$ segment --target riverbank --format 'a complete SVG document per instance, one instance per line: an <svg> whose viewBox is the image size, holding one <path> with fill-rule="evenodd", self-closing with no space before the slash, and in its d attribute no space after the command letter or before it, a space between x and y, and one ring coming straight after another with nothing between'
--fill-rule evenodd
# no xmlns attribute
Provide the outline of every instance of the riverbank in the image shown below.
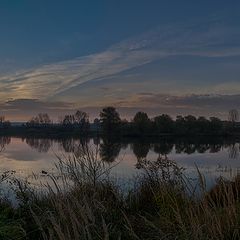
<svg viewBox="0 0 240 240"><path fill-rule="evenodd" d="M229 132L229 131L210 133L204 133L198 132L184 133L142 133L142 134L124 131L122 132L113 133L112 135L107 135L102 131L90 130L86 132L82 132L79 128L65 128L57 126L43 127L35 128L31 128L24 126L12 126L5 129L0 129L0 136L19 137L30 137L47 138L45 137L52 138L63 138L67 137L80 138L78 137L86 138L99 137L104 138L108 138L113 140L136 139L161 139L165 138L169 139L176 138L192 138L196 137L201 138L233 138L240 139L240 132L236 131L237 132Z"/></svg>
<svg viewBox="0 0 240 240"><path fill-rule="evenodd" d="M240 239L240 181L238 177L233 181L218 180L216 185L211 191L206 191L204 177L199 173L197 185L193 185L190 179L186 178L182 169L177 166L175 162L160 157L156 162L151 162L144 159L138 163L143 172L134 180L134 188L126 192L109 178L110 165L95 159L90 149L83 149L78 156L73 155L64 159L59 158L58 168L61 173L61 185L53 176L48 175L49 179L53 184L45 185L45 190L40 193L36 191L26 182L21 181L7 174L3 177L14 187L18 202L18 207L13 207L10 202L2 198L0 204L0 239L78 239L130 239L220 239Z"/></svg>

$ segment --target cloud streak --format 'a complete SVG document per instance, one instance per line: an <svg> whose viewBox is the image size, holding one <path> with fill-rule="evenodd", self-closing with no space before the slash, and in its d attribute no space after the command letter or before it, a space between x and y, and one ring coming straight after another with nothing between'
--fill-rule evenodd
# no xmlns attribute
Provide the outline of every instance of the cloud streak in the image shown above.
<svg viewBox="0 0 240 240"><path fill-rule="evenodd" d="M0 104L0 110L1 108L0 114L4 115L11 120L25 121L29 119L40 112L47 113L52 116L55 121L58 117L63 115L74 110L76 106L72 103L60 102L50 102L42 101L38 99L12 99Z"/></svg>
<svg viewBox="0 0 240 240"><path fill-rule="evenodd" d="M185 56L183 55L217 58L240 56L240 29L215 20L203 21L191 24L186 23L168 26L163 26L141 35L121 42L110 47L102 52L52 64L46 65L13 75L3 76L0 79L0 102L10 98L19 99L39 99L44 102L55 101L68 101L68 95L71 89L83 89L89 83L98 83L98 87L105 90L103 94L106 94L106 90L111 88L105 85L101 87L101 83L108 79L112 79L116 78L122 73L135 68L140 67L171 56ZM226 93L233 94L236 89L240 89L239 83L232 82L232 85L220 83L215 84L211 89L213 93ZM141 100L143 105L151 105L150 101L156 96L139 97L132 88L132 101L127 101L129 106L134 105L135 97ZM94 105L97 100L91 92L88 92L90 105ZM113 97L115 89L113 89L113 93L108 93L110 97L109 103L113 102L117 102L119 96ZM74 102L80 104L81 102L81 96L76 96ZM10 100L7 105L11 108L12 104ZM40 102L34 102L30 103L35 106ZM188 100L197 101L193 97ZM144 85L149 83L147 78ZM161 95L156 97L162 99ZM129 89L122 89L123 92ZM158 84L152 88L157 88ZM102 99L107 97L102 95ZM169 104L165 100L164 104ZM105 99L102 103L106 104ZM86 100L87 94L84 94ZM16 102L12 105L16 106ZM17 107L21 108L21 104Z"/></svg>
<svg viewBox="0 0 240 240"><path fill-rule="evenodd" d="M193 114L197 116L217 116L226 120L229 109L238 108L240 105L240 95L223 95L215 94L199 95L195 94L182 96L169 95L165 94L159 94L148 92L140 92L142 93L135 94L129 99L119 99L111 103L121 112L123 118L132 118L137 111L145 111L153 117L159 114L167 113L173 116L182 115ZM0 103L1 113L11 119L24 121L29 119L34 115L40 112L47 112L55 121L59 117L71 112L71 113L79 109L88 112L92 120L99 115L99 113L104 105L95 106L95 105L86 107L77 105L73 103L59 102L49 102L36 99L13 99L1 104Z"/></svg>

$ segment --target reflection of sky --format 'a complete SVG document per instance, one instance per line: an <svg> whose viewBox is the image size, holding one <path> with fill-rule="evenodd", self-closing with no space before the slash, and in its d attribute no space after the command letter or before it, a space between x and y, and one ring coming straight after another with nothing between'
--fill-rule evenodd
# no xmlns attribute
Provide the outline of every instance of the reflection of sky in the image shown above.
<svg viewBox="0 0 240 240"><path fill-rule="evenodd" d="M8 170L13 170L19 173L26 174L30 174L33 172L37 173L43 171L41 170L52 168L54 160L56 159L52 150L46 153L40 153L36 150L34 150L19 138L12 138L11 140L11 144L5 146L5 150L1 153L0 158L1 159L0 164L1 171Z"/></svg>
<svg viewBox="0 0 240 240"><path fill-rule="evenodd" d="M180 154L176 153L174 147L172 151L168 156L169 159L176 161L179 166L185 168L184 173L188 176L195 179L198 175L197 168L199 168L200 172L205 176L208 187L212 186L217 178L222 176L230 180L240 172L240 158L233 159L229 159L229 155L228 148L224 148L220 151L216 153L210 153L207 151L204 153L196 153L190 154L182 153ZM123 160L120 163L115 171L119 174L120 177L129 177L140 172L135 167L137 159L132 152L129 147L125 150L121 151L120 156L124 156ZM154 151L150 150L147 156L147 159L154 161L157 159L157 155Z"/></svg>
<svg viewBox="0 0 240 240"><path fill-rule="evenodd" d="M54 141L48 152L40 152L36 149L33 148L19 138L12 138L10 144L6 146L4 151L0 154L0 164L1 172L8 170L15 170L17 176L27 177L34 173L40 176L44 181L44 176L41 175L42 170L55 173L55 169L54 165L57 161L55 154L59 155L63 154L63 148L61 148L57 142ZM177 154L174 147L172 151L168 156L168 158L177 162L177 164L185 169L185 174L193 178L197 178L197 171L196 166L198 167L201 173L205 176L208 186L212 186L213 182L220 176L223 176L227 178L232 178L237 175L240 168L240 161L239 157L232 159L229 158L229 152L228 148L222 148L221 151L214 153L207 151L204 153L198 153L196 152L192 154L180 153L182 154ZM114 164L118 162L117 166L112 169L112 176L122 181L127 181L133 178L140 173L140 170L136 169L137 157L132 153L132 149L129 144L126 148L121 150L119 155ZM150 150L146 158L153 161L157 160L158 155L152 150ZM92 141L90 143L92 146Z"/></svg>

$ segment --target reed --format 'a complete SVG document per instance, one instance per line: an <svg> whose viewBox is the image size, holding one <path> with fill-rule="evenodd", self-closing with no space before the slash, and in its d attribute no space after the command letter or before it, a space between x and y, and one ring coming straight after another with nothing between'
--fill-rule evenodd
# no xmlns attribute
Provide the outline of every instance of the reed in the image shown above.
<svg viewBox="0 0 240 240"><path fill-rule="evenodd" d="M142 168L142 174L135 178L134 188L128 192L124 192L111 180L110 171L113 166L101 162L97 153L83 145L79 153L71 156L58 157L58 168L61 175L61 184L54 176L48 176L54 184L46 184L44 194L38 194L20 186L22 192L27 191L29 197L21 199L25 201L20 207L14 210L25 223L20 226L24 233L22 239L66 240L73 239L93 240L102 239L127 239L131 240L138 239L204 239L240 239L240 181L238 177L234 181L218 180L215 187L210 191L206 191L205 180L199 170L198 186L194 185L184 174L184 170L179 168L175 162L169 160L165 157L160 157L154 162L143 159L137 165ZM26 228L26 223L33 221L31 228ZM197 194L196 189L201 192Z"/></svg>

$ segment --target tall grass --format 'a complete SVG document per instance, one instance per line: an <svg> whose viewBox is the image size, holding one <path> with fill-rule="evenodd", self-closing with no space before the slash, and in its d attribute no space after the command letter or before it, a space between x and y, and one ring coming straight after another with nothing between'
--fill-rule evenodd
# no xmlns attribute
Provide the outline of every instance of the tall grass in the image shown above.
<svg viewBox="0 0 240 240"><path fill-rule="evenodd" d="M42 239L67 240L74 239L93 240L102 239L106 240L115 239L133 240L146 239L204 239L240 239L240 181L238 177L232 182L220 179L212 190L207 192L205 186L205 178L199 173L199 179L197 189L201 189L201 194L196 194L196 186L188 179L184 175L183 169L179 168L175 162L161 157L156 161L140 160L138 165L142 170L142 174L136 178L134 188L127 193L123 193L119 187L112 181L109 174L112 166L104 163L99 159L97 150L93 151L83 144L78 154L71 156L59 157L57 166L62 176L60 184L53 176L49 176L54 184L54 188L51 184L46 185L45 193L41 195L22 187L19 195L28 193L27 198L19 198L22 202L20 216L25 220L25 224L26 239ZM26 226L27 221L33 221L33 225L29 230Z"/></svg>

